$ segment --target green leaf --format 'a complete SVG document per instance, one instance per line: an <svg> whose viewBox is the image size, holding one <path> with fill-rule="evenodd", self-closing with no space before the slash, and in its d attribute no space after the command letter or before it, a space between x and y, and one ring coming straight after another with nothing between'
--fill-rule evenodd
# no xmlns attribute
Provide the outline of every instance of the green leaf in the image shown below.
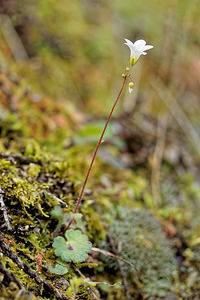
<svg viewBox="0 0 200 300"><path fill-rule="evenodd" d="M69 262L72 261L75 263L77 263L85 261L91 249L91 245L88 239L87 235L81 233L81 231L79 230L69 229L65 234L67 241L62 237L56 237L54 240L53 246L55 249L55 254L60 257L65 261Z"/></svg>
<svg viewBox="0 0 200 300"><path fill-rule="evenodd" d="M75 144L82 145L86 145L91 143L95 143L97 142L102 131L102 129L104 125L104 123L100 121L101 122L94 122L87 125L83 128L78 131L75 136L74 139ZM113 126L112 122L110 122L105 133L104 138L106 140L112 137L113 131Z"/></svg>
<svg viewBox="0 0 200 300"><path fill-rule="evenodd" d="M75 222L74 222L76 227L84 231L84 225L81 219L83 215L81 213L77 213L73 214L65 213L64 209L63 209L59 206L55 206L51 212L52 217L53 217L58 220L61 224L65 224L67 225L71 219L72 218L74 218Z"/></svg>
<svg viewBox="0 0 200 300"><path fill-rule="evenodd" d="M51 212L51 215L55 218L62 222L63 222L63 219L64 215L60 206L55 206Z"/></svg>
<svg viewBox="0 0 200 300"><path fill-rule="evenodd" d="M52 266L48 264L49 265L47 265L50 272L53 273L60 275L66 274L68 272L68 268L59 264L56 264L55 267L52 267Z"/></svg>
<svg viewBox="0 0 200 300"><path fill-rule="evenodd" d="M85 227L83 222L82 219L83 215L80 213L74 213L76 214L71 214L71 217L73 217L75 221L76 225L75 223L76 228L80 229L80 230L84 231Z"/></svg>

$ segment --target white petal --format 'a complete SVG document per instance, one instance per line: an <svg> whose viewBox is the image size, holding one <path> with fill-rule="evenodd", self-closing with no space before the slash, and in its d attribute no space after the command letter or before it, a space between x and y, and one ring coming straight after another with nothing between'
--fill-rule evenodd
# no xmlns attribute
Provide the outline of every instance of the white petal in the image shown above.
<svg viewBox="0 0 200 300"><path fill-rule="evenodd" d="M126 45L130 48L134 47L133 46L133 44L130 40L126 39L125 38L126 43L123 43Z"/></svg>
<svg viewBox="0 0 200 300"><path fill-rule="evenodd" d="M143 49L145 47L146 43L146 41L141 39L142 40L137 40L134 44L134 46L138 48L139 49Z"/></svg>
<svg viewBox="0 0 200 300"><path fill-rule="evenodd" d="M138 59L142 54L143 53L143 49L142 51L136 47L134 46L133 45L132 53L134 58Z"/></svg>
<svg viewBox="0 0 200 300"><path fill-rule="evenodd" d="M144 47L144 51L148 50L153 48L153 46L151 45L147 45Z"/></svg>
<svg viewBox="0 0 200 300"><path fill-rule="evenodd" d="M134 45L130 40L126 39L125 38L126 43L123 43L128 46L130 50L130 58L133 59L135 58L136 54L135 53L135 49Z"/></svg>

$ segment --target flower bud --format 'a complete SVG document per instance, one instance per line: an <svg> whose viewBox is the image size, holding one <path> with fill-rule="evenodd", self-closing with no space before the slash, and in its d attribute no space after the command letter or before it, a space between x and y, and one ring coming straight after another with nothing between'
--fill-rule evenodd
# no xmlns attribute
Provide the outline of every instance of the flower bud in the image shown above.
<svg viewBox="0 0 200 300"><path fill-rule="evenodd" d="M134 87L134 83L132 82L130 82L129 85L129 93L132 93Z"/></svg>

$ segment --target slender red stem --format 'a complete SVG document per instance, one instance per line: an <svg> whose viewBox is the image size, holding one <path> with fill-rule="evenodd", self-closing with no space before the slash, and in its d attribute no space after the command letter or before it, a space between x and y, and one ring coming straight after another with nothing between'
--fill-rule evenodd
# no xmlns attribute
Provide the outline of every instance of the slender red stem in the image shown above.
<svg viewBox="0 0 200 300"><path fill-rule="evenodd" d="M117 97L109 115L103 130L98 143L92 159L86 175L81 191L75 208L74 213L76 213L80 204L87 182L89 176L94 162L95 160L96 155L100 146L102 142L103 137L109 122L116 105L119 99L124 87L126 80L128 76L129 75L125 75L122 86ZM67 231L73 222L74 220L74 218L72 218L69 222L64 231L64 233Z"/></svg>

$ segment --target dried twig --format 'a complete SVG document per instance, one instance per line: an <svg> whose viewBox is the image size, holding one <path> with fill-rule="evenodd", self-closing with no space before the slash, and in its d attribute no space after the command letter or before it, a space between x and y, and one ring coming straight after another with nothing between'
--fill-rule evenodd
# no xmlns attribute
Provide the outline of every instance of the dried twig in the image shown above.
<svg viewBox="0 0 200 300"><path fill-rule="evenodd" d="M66 208L67 206L67 204L62 200L53 194L47 191L42 191L46 196L51 198L56 201L65 205Z"/></svg>
<svg viewBox="0 0 200 300"><path fill-rule="evenodd" d="M13 251L5 242L2 235L0 233L0 246L4 255L8 256L11 259L17 264L20 269L21 269L32 278L40 285L43 285L44 291L48 294L54 295L56 299L61 300L69 300L69 298L62 294L49 282L44 279L38 274L26 263L22 262L22 261Z"/></svg>
<svg viewBox="0 0 200 300"><path fill-rule="evenodd" d="M1 189L1 185L0 187L0 211L4 212L3 213L4 221L5 222L2 226L1 224L1 228L6 227L6 229L10 231L11 229L12 231L12 227L11 227L9 219L10 217L7 212L6 207L4 202L4 198L5 194L3 190Z"/></svg>
<svg viewBox="0 0 200 300"><path fill-rule="evenodd" d="M21 283L15 276L13 273L6 270L1 262L0 263L0 273L2 273L4 275L3 282L4 283L7 285L11 282L15 282L20 289L23 289L23 285Z"/></svg>
<svg viewBox="0 0 200 300"><path fill-rule="evenodd" d="M128 264L135 269L135 266L133 264L126 260L120 257L115 254L110 252L103 249L98 248L94 247L92 247L91 251L92 249L92 251L100 253L106 256L108 256L114 258L127 264Z"/></svg>

